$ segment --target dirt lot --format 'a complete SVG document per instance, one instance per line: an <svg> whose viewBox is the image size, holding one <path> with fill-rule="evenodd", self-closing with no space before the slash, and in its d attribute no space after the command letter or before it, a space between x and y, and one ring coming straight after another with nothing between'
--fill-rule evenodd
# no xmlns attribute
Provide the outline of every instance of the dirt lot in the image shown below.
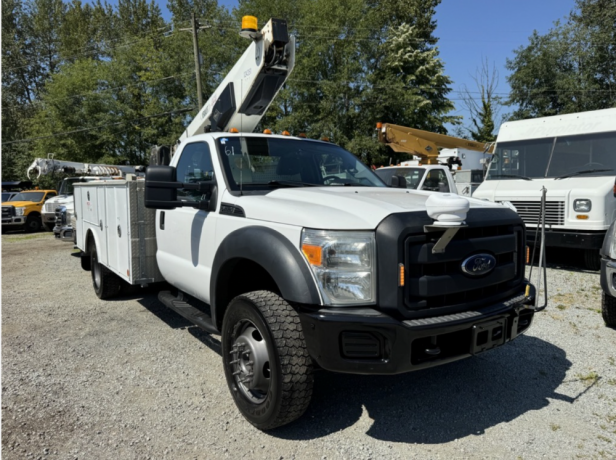
<svg viewBox="0 0 616 460"><path fill-rule="evenodd" d="M552 264L548 278L551 294L550 309L537 317L529 333L508 345L479 356L442 367L393 377L362 377L321 372L316 375L314 400L304 417L293 424L265 434L255 429L238 414L224 381L218 338L202 332L159 303L153 291L111 301L99 301L92 290L89 273L83 272L69 244L55 241L50 234L2 235L2 454L4 459L25 458L176 458L332 458L616 458L616 330L605 328L600 315L599 274Z"/></svg>

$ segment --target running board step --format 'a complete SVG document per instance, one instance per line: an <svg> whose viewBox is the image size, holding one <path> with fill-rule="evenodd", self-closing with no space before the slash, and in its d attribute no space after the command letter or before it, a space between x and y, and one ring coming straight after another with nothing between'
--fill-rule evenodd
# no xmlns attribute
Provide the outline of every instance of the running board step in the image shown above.
<svg viewBox="0 0 616 460"><path fill-rule="evenodd" d="M211 316L189 304L190 299L184 299L180 292L180 297L173 296L169 291L160 291L158 297L158 299L166 306L207 332L213 334L220 335L220 333L213 323ZM197 300L193 300L193 302L198 302Z"/></svg>

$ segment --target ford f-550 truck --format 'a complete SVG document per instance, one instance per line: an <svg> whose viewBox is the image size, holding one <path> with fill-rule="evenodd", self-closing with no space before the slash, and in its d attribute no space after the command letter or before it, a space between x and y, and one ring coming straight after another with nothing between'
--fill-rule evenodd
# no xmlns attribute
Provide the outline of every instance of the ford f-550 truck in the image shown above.
<svg viewBox="0 0 616 460"><path fill-rule="evenodd" d="M352 154L331 143L290 136L217 131L223 118L242 121L248 111L260 115L267 107L260 92L246 84L229 88L227 82L194 123L208 122L206 134L189 127L169 165L149 166L144 181L128 175L127 180L75 184L76 243L82 252L82 268L91 271L94 290L101 299L117 295L124 283L142 285L166 281L174 289L158 293L160 301L209 333L221 336L223 365L229 390L243 417L262 430L287 424L303 414L311 400L314 368L357 374L396 374L452 362L503 345L529 329L535 312L531 306L535 291L525 278L525 227L516 213L502 205L442 193L388 187ZM278 60L263 48L266 38L255 39L247 53L247 68L233 68L241 78L249 74L257 86L271 75L277 78L292 64L292 54L281 38L281 23L269 24L278 39L268 42L283 54ZM258 67L260 56L269 56L265 62L277 62L269 74Z"/></svg>

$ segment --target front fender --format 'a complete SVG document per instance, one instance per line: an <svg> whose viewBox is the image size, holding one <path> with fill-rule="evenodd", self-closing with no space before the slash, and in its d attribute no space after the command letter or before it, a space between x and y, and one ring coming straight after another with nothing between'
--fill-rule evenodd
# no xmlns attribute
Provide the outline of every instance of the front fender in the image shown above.
<svg viewBox="0 0 616 460"><path fill-rule="evenodd" d="M214 260L210 285L212 317L214 324L218 324L217 317L219 313L224 311L227 305L219 305L220 301L217 301L217 288L224 283L238 282L231 279L228 271L223 269L226 263L234 259L243 259L251 261L257 264L267 271L276 284L283 298L288 301L313 305L321 305L321 299L311 271L299 250L285 237L280 233L267 227L249 226L237 230L227 235L218 248Z"/></svg>

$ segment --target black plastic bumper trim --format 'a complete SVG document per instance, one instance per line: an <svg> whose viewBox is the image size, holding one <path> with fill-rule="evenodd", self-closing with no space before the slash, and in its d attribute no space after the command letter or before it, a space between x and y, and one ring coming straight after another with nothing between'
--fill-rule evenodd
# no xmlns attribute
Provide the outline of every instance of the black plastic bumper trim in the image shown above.
<svg viewBox="0 0 616 460"><path fill-rule="evenodd" d="M297 307L308 349L311 356L321 368L332 371L359 374L397 374L435 366L471 356L476 348L473 343L473 326L490 321L506 320L507 327L504 343L513 339L530 327L534 313L533 310L521 308L525 298L523 291L518 291L516 295L506 300L481 309L438 317L401 321L370 307L348 309L344 308L311 309L307 307ZM342 349L342 336L349 333L366 333L378 338L381 344L379 358L354 359ZM422 354L426 343L434 339L447 353L431 356Z"/></svg>

